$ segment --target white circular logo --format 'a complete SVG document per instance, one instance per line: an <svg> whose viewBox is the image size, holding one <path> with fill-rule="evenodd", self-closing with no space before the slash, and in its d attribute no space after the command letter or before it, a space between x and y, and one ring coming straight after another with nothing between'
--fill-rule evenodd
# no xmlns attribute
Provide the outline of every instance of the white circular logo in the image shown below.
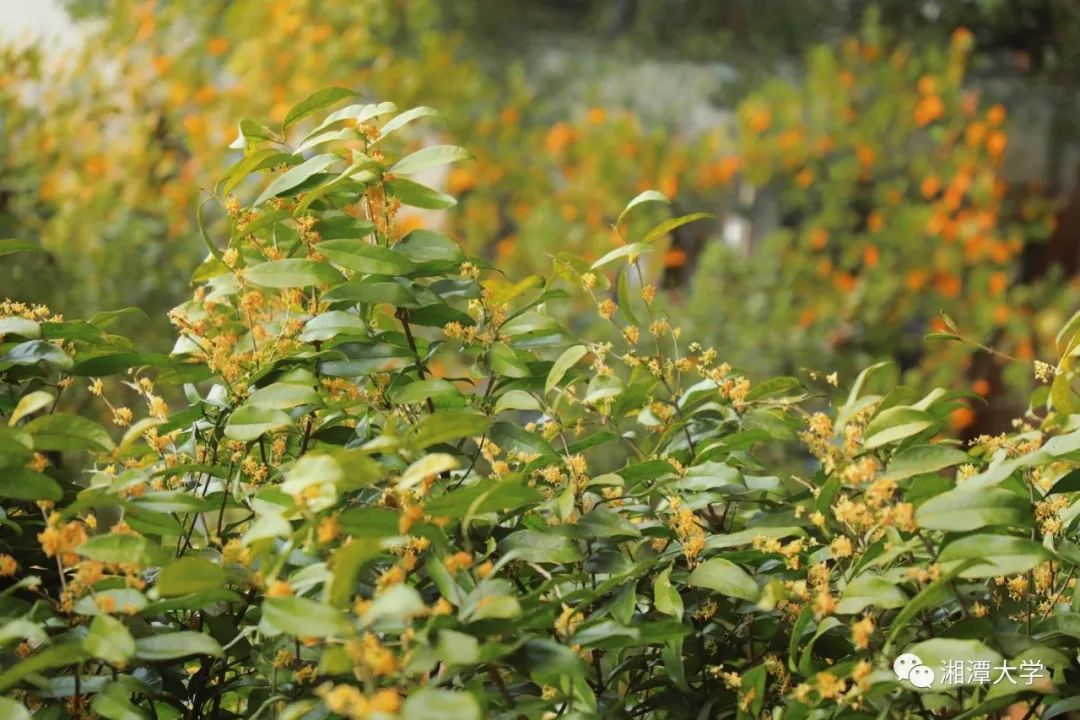
<svg viewBox="0 0 1080 720"><path fill-rule="evenodd" d="M910 672L914 667L922 665L921 659L917 656L911 653L904 653L897 657L894 662L893 667L894 672L900 680L908 680Z"/></svg>
<svg viewBox="0 0 1080 720"><path fill-rule="evenodd" d="M925 665L918 665L911 669L909 675L908 679L912 686L922 689L927 689L933 684L935 677L934 671Z"/></svg>
<svg viewBox="0 0 1080 720"><path fill-rule="evenodd" d="M898 679L902 681L907 680L912 686L922 689L928 688L933 684L935 677L934 671L922 663L921 659L913 653L904 653L897 657L893 664L893 670Z"/></svg>

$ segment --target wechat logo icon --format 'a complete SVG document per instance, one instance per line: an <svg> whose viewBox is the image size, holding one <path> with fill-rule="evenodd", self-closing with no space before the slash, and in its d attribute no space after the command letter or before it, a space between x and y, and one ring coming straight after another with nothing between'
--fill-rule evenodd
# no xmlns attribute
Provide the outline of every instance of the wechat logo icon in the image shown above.
<svg viewBox="0 0 1080 720"><path fill-rule="evenodd" d="M904 653L897 657L893 665L893 670L899 681L907 680L912 686L922 689L927 689L933 684L935 677L934 671L923 663L919 657L912 653Z"/></svg>

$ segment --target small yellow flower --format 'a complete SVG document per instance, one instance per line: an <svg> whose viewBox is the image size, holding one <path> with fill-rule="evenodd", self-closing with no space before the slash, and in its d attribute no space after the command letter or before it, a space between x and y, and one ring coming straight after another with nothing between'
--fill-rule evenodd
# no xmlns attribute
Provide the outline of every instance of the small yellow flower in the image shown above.
<svg viewBox="0 0 1080 720"><path fill-rule="evenodd" d="M613 316L617 309L617 307L613 301L610 298L606 298L598 304L598 314L602 319L607 320Z"/></svg>
<svg viewBox="0 0 1080 720"><path fill-rule="evenodd" d="M288 597L293 594L291 586L287 581L281 580L275 580L266 591L266 596L271 598L276 597Z"/></svg>
<svg viewBox="0 0 1080 720"><path fill-rule="evenodd" d="M869 648L871 638L875 628L874 620L870 617L866 617L853 624L851 628L853 643L857 649L864 650Z"/></svg>
<svg viewBox="0 0 1080 720"><path fill-rule="evenodd" d="M833 556L838 559L846 558L851 556L853 551L852 544L849 538L842 536L835 539L830 546Z"/></svg>

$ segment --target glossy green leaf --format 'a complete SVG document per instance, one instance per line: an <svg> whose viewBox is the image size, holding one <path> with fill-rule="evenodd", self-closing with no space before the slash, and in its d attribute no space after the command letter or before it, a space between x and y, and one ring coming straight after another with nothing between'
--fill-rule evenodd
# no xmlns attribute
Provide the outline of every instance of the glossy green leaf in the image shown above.
<svg viewBox="0 0 1080 720"><path fill-rule="evenodd" d="M162 549L145 536L125 533L110 533L91 537L80 545L77 550L79 554L94 560L110 563L133 564L154 564L164 558Z"/></svg>
<svg viewBox="0 0 1080 720"><path fill-rule="evenodd" d="M284 259L266 262L247 268L244 272L245 278L253 284L274 288L300 288L323 284L335 284L344 281L344 276L327 263L304 259Z"/></svg>
<svg viewBox="0 0 1080 720"><path fill-rule="evenodd" d="M874 417L867 425L864 432L864 448L872 449L896 442L921 433L936 424L936 419L928 412L908 407L895 407L884 410Z"/></svg>
<svg viewBox="0 0 1080 720"><path fill-rule="evenodd" d="M968 462L969 456L964 451L951 447L939 445L920 445L906 448L895 455L889 463L883 476L884 478L899 481L915 475L936 472L945 468Z"/></svg>
<svg viewBox="0 0 1080 720"><path fill-rule="evenodd" d="M291 125L320 110L330 107L344 99L355 96L356 92L342 87L328 87L316 91L299 103L293 106L287 113L283 122L283 128L287 128Z"/></svg>
<svg viewBox="0 0 1080 720"><path fill-rule="evenodd" d="M1028 499L1007 490L996 488L967 488L962 485L955 489L929 499L916 509L915 519L920 527L933 530L968 531L991 525L1030 525L1032 513Z"/></svg>
<svg viewBox="0 0 1080 720"><path fill-rule="evenodd" d="M559 384L567 372L584 357L589 353L588 348L583 345L576 345L565 350L556 360L549 371L545 383L545 393L549 392Z"/></svg>
<svg viewBox="0 0 1080 720"><path fill-rule="evenodd" d="M220 658L223 654L221 646L215 639L206 633L191 631L179 631L138 638L135 642L135 652L138 659L150 662L166 661L196 655L206 655Z"/></svg>
<svg viewBox="0 0 1080 720"><path fill-rule="evenodd" d="M224 430L225 435L231 439L242 441L252 441L267 433L290 425L293 421L284 411L270 408L258 407L250 404L242 406L231 414Z"/></svg>
<svg viewBox="0 0 1080 720"><path fill-rule="evenodd" d="M346 637L353 633L352 625L341 611L333 607L301 597L275 597L266 599L263 604L263 621L282 632L299 637Z"/></svg>
<svg viewBox="0 0 1080 720"><path fill-rule="evenodd" d="M420 172L454 162L471 159L473 155L463 148L449 145L437 145L422 148L402 159L389 169L395 175L406 175Z"/></svg>
<svg viewBox="0 0 1080 720"><path fill-rule="evenodd" d="M453 207L457 204L457 200L450 195L405 178L399 178L388 183L388 187L391 194L399 199L403 205L425 209L436 210L447 209Z"/></svg>
<svg viewBox="0 0 1080 720"><path fill-rule="evenodd" d="M332 262L347 269L359 272L386 275L398 275L408 273L412 268L412 263L402 253L370 243L361 239L337 239L323 241L318 247L319 253L325 256Z"/></svg>
<svg viewBox="0 0 1080 720"><path fill-rule="evenodd" d="M687 580L688 585L710 589L725 595L753 602L757 600L760 594L760 590L750 575L735 563L723 558L713 558L703 562L694 569Z"/></svg>
<svg viewBox="0 0 1080 720"><path fill-rule="evenodd" d="M30 241L8 238L0 239L0 256L24 252L35 253L46 253L46 250L39 244Z"/></svg>
<svg viewBox="0 0 1080 720"><path fill-rule="evenodd" d="M89 632L83 641L84 648L91 656L103 660L116 667L123 667L134 655L136 651L135 641L123 623L108 615L97 615L90 624Z"/></svg>
<svg viewBox="0 0 1080 720"><path fill-rule="evenodd" d="M33 437L34 447L39 450L53 450L58 451L79 450L106 451L112 449L113 445L111 438L101 425L91 420L79 416L59 413L38 417L21 428Z"/></svg>
<svg viewBox="0 0 1080 720"><path fill-rule="evenodd" d="M57 481L47 475L22 467L16 468L7 468L0 470L0 497L26 501L37 501L42 500L59 501L64 493Z"/></svg>
<svg viewBox="0 0 1080 720"><path fill-rule="evenodd" d="M651 243L664 237L678 228L689 223L704 219L716 219L714 214L703 212L698 212L670 219L661 223L649 231L643 238L641 242L646 243Z"/></svg>
<svg viewBox="0 0 1080 720"><path fill-rule="evenodd" d="M192 557L185 557L174 561L159 573L155 586L157 593L163 597L174 597L207 590L211 590L224 587L227 581L226 573L221 566L202 558Z"/></svg>
<svg viewBox="0 0 1080 720"><path fill-rule="evenodd" d="M315 156L296 166L291 168L276 178L259 196L254 203L254 206L258 206L270 199L288 192L300 186L317 174L322 172L340 160L336 154L327 153Z"/></svg>
<svg viewBox="0 0 1080 720"><path fill-rule="evenodd" d="M449 717L458 720L481 720L483 714L480 706L472 694L432 688L423 688L410 694L403 704L401 712L402 720L444 720Z"/></svg>

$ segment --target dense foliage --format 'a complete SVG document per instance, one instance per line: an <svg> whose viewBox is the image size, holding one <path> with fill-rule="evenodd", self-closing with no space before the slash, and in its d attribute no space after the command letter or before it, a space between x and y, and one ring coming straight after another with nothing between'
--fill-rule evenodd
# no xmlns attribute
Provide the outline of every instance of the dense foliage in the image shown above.
<svg viewBox="0 0 1080 720"><path fill-rule="evenodd" d="M563 253L592 262L620 242L609 226L624 199L656 187L682 208L712 210L718 217L662 239L640 264L646 281L661 288L657 302L683 318L697 340L722 347L732 365L788 374L814 357L816 366L850 379L860 367L890 357L906 372L905 382L1000 394L1001 383L1016 391L997 402L1016 405L1030 384L1030 373L990 366L955 372L971 356L966 346L921 343L944 308L973 336L1027 362L1049 349L1076 298L1060 276L1023 277L1024 255L1053 231L1052 206L1038 190L1008 186L1001 163L1009 147L1005 107L973 91L967 72L976 39L962 30L949 42L899 41L870 14L861 31L837 45L814 47L791 79L763 82L738 103L730 129L723 117L659 92L663 76L632 82L634 66L609 59L611 92L600 92L574 73L574 90L549 87L517 63L504 67L449 29L463 27L484 36L483 19L498 19L484 4L453 9L425 0L400 3L296 0L162 3L124 0L107 13L74 56L46 64L37 49L4 50L0 88L0 121L9 140L0 150L0 234L40 243L50 255L21 257L0 267L0 281L15 295L68 312L137 305L155 316L145 333L154 350L168 346L164 311L184 295L186 274L200 249L195 231L202 194L237 158L229 144L243 115L283 121L291 98L305 96L325 81L409 106L425 101L447 111L445 125L427 125L426 140L462 142L477 158L469 165L434 170L428 181L460 201L437 221L471 253L516 276L549 272L551 256ZM714 12L687 22L691 7L680 2L665 21L715 27ZM227 232L228 217L211 203L201 219L213 232ZM562 319L585 331L579 305L566 305ZM640 9L639 22L653 24L655 11ZM578 11L603 15L601 7L585 2ZM749 218L734 242L727 231Z"/></svg>
<svg viewBox="0 0 1080 720"><path fill-rule="evenodd" d="M771 81L740 104L739 164L749 183L774 199L782 222L750 254L712 243L703 264L690 315L710 340L789 363L820 357L844 374L887 356L903 364L912 384L934 383L989 394L997 369L983 368L965 378L956 368L966 361L968 347L921 342L927 331L942 330L940 310L961 318L967 332L1029 363L1040 352L1051 352L1053 337L1075 302L1060 276L1024 277L1025 260L1054 230L1053 206L1030 188L1010 188L1001 166L1009 143L1005 106L988 103L964 81L973 37L959 30L945 49L923 49L891 41L888 30L870 22L859 36L846 39L840 48L817 47L809 57L805 82ZM1013 387L1028 388L1031 376L1018 364L1007 371L1005 379ZM723 323L715 322L717 284L731 299Z"/></svg>
<svg viewBox="0 0 1080 720"><path fill-rule="evenodd" d="M193 298L169 313L179 337L170 355L148 354L110 331L123 312L74 321L11 299L0 306L0 495L3 499L0 574L13 580L0 594L1 707L6 717L198 718L763 717L979 716L1016 702L1075 707L1072 664L1080 637L1073 603L1080 434L1071 358L1080 342L1080 321L1069 322L1058 338L1061 362L1028 368L1051 385L1012 434L962 447L939 434L962 396L875 387L872 367L831 404L835 375L750 380L672 325L641 272L641 255L697 214L639 227L643 211L667 202L656 190L637 195L613 223L620 245L592 263L559 257L553 280L505 278L442 233L401 223L403 207L441 208L451 199L409 177L469 157L460 147L401 142L434 111L351 101L352 92L332 87L312 94L271 127L241 123L242 158L213 190L229 220L227 236L206 232L208 258L195 270ZM905 649L935 668L950 660L1009 663L1015 684L944 675L925 691L897 681L890 664ZM611 332L576 336L557 322L557 306L582 295ZM768 465L771 448L804 447L807 465L794 475ZM80 415L63 409L73 384L89 389L97 409ZM169 385L182 387L186 403L170 409L163 398ZM122 387L142 398L138 409L113 403ZM6 240L0 252L33 251L34 244Z"/></svg>

